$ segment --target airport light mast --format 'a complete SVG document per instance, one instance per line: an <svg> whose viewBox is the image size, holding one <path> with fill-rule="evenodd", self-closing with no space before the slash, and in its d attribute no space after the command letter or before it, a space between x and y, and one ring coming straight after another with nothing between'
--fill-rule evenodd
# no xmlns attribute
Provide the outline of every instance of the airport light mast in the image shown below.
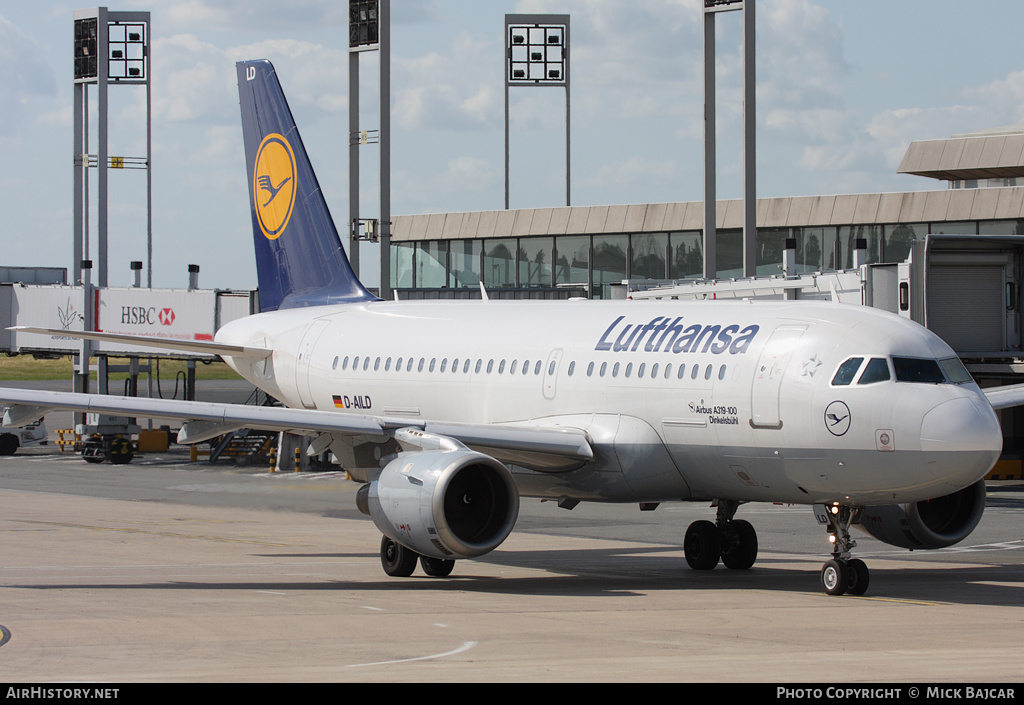
<svg viewBox="0 0 1024 705"><path fill-rule="evenodd" d="M150 66L150 13L142 11L113 12L104 7L74 11L74 222L72 272L72 285L83 285L84 298L82 308L86 315L86 330L94 330L92 286L108 287L108 197L109 169L145 169L147 176L147 284L152 289L152 132ZM146 91L146 157L111 156L109 152L108 109L108 88L120 85L144 86ZM89 386L89 359L96 348L90 341L82 341L74 372L74 390L86 392ZM89 229L89 168L97 168L97 252L91 253ZM97 153L89 153L89 85L95 85L98 99ZM95 260L97 278L92 282L91 269Z"/></svg>
<svg viewBox="0 0 1024 705"><path fill-rule="evenodd" d="M562 87L565 91L566 192L565 203L567 207L571 205L570 90L569 53L570 15L505 15L505 24L505 210L510 209L510 137L509 133L510 87Z"/></svg>
<svg viewBox="0 0 1024 705"><path fill-rule="evenodd" d="M390 118L390 0L349 0L349 210L349 261L357 278L360 272L359 242L364 239L380 243L380 281L378 295L385 300L391 297L391 272L390 251L391 223L391 185L390 162L391 139ZM359 56L364 51L378 51L380 62L379 73L380 109L378 130L359 130ZM379 191L380 205L379 220L363 219L360 214L360 147L372 143L379 143Z"/></svg>
<svg viewBox="0 0 1024 705"><path fill-rule="evenodd" d="M742 11L743 15L744 129L743 170L743 267L745 278L756 275L756 177L755 0L704 0L704 93L705 99L704 122L704 279L717 279L716 147L715 23L716 15L721 12Z"/></svg>

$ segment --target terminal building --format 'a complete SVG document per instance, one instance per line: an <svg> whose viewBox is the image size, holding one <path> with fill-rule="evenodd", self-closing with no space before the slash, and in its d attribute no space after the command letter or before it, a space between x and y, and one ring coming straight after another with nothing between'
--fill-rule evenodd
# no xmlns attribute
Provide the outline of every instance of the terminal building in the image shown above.
<svg viewBox="0 0 1024 705"><path fill-rule="evenodd" d="M482 282L491 297L565 298L575 296L599 299L622 297L709 298L727 295L827 298L838 282L843 292L859 289L856 301L898 311L937 332L955 349L981 384L1024 383L1020 312L1024 229L1024 124L910 144L898 171L946 182L945 190L757 199L757 277L743 280L742 201L720 201L717 207L717 281L703 282L702 202L564 207L398 216L393 219L391 246L392 286L405 298L476 297ZM1024 415L1010 409L1001 415L1008 449L1024 449Z"/></svg>

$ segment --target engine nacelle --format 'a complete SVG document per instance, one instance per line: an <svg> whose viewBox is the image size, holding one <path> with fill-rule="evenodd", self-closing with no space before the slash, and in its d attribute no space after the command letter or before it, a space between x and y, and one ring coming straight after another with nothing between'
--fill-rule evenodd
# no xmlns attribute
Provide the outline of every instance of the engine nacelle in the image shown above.
<svg viewBox="0 0 1024 705"><path fill-rule="evenodd" d="M866 508L859 521L859 528L874 537L888 544L910 549L935 549L951 546L966 538L976 527L982 516L986 502L986 490L984 481L980 480L971 486L950 495L930 500L902 505L889 505Z"/></svg>
<svg viewBox="0 0 1024 705"><path fill-rule="evenodd" d="M441 559L473 558L488 553L502 543L511 532L518 516L519 493L511 473L502 463L486 455L466 449L417 451L401 453L383 469L374 481L360 488L357 499L360 510L369 515L382 533L421 555Z"/></svg>

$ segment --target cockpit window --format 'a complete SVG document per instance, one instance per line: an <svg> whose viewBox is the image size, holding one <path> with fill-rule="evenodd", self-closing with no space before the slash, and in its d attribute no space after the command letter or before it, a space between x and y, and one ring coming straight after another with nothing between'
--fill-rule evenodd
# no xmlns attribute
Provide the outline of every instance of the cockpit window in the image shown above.
<svg viewBox="0 0 1024 705"><path fill-rule="evenodd" d="M858 381L858 385L866 385L890 380L890 374L887 361L883 358L872 358L865 367L865 369Z"/></svg>
<svg viewBox="0 0 1024 705"><path fill-rule="evenodd" d="M841 364L832 381L833 386L843 386L851 384L863 360L861 357L854 357L847 360Z"/></svg>
<svg viewBox="0 0 1024 705"><path fill-rule="evenodd" d="M937 360L916 358L893 357L893 363L897 382L924 383L941 384L947 381Z"/></svg>
<svg viewBox="0 0 1024 705"><path fill-rule="evenodd" d="M939 360L939 364L949 381L954 384L972 383L974 380L958 356Z"/></svg>

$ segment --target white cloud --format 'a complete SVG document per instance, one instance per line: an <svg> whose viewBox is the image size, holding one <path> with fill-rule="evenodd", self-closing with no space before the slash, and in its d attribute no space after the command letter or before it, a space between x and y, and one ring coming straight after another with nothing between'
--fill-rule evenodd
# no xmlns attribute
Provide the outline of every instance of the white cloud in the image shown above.
<svg viewBox="0 0 1024 705"><path fill-rule="evenodd" d="M56 98L57 93L55 76L49 64L44 60L42 46L4 17L0 15L0 135L15 135L23 129L34 110L31 105L40 99Z"/></svg>
<svg viewBox="0 0 1024 705"><path fill-rule="evenodd" d="M674 161L669 160L646 159L639 156L634 156L622 162L606 164L581 179L581 184L590 187L604 189L620 190L625 188L650 187L664 181L676 178Z"/></svg>
<svg viewBox="0 0 1024 705"><path fill-rule="evenodd" d="M983 129L987 127L996 127L1013 123L1024 122L1024 71L1011 72L1007 77L976 88L971 88L965 91L965 98L985 104L992 111L987 123L975 129Z"/></svg>
<svg viewBox="0 0 1024 705"><path fill-rule="evenodd" d="M472 35L462 34L452 42L448 54L432 52L420 57L393 59L393 112L398 125L405 129L427 128L449 130L479 129L483 127L496 127L502 123L503 98L495 86L500 84L501 67L500 44L496 41L489 42Z"/></svg>

